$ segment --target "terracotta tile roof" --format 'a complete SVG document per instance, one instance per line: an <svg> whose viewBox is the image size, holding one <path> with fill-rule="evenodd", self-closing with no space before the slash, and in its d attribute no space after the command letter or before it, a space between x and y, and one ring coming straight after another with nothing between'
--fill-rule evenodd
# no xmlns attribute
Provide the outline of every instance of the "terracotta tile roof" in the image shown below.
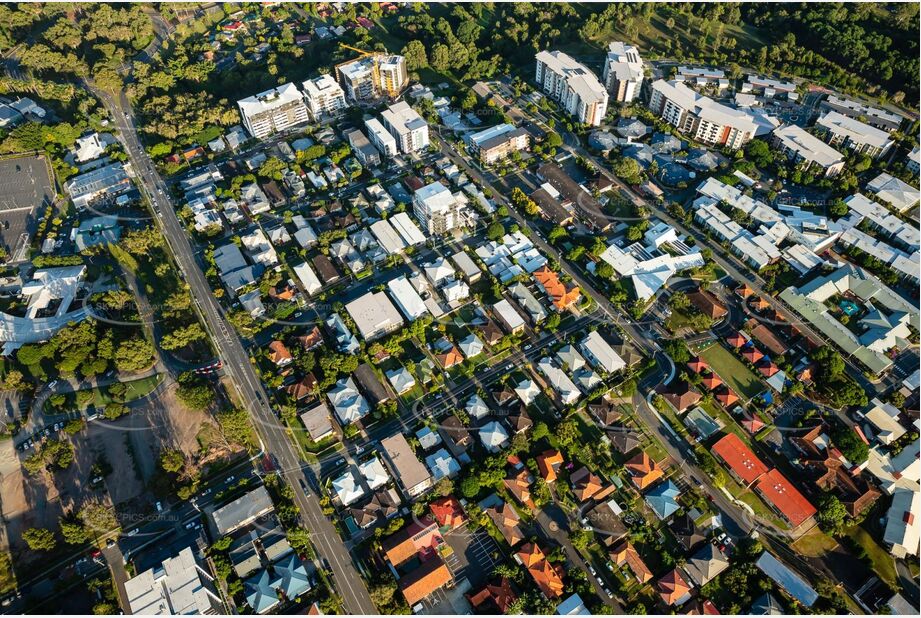
<svg viewBox="0 0 921 618"><path fill-rule="evenodd" d="M769 308L771 304L759 296L757 296L752 298L750 302L750 306L759 311L762 311Z"/></svg>
<svg viewBox="0 0 921 618"><path fill-rule="evenodd" d="M681 380L673 380L670 384L657 387L657 392L679 411L683 411L701 399L701 394L695 390L687 381Z"/></svg>
<svg viewBox="0 0 921 618"><path fill-rule="evenodd" d="M513 547L524 539L524 534L520 527L520 517L516 511L507 503L503 502L501 507L497 506L489 508L486 512L493 521L511 547Z"/></svg>
<svg viewBox="0 0 921 618"><path fill-rule="evenodd" d="M710 293L704 290L699 290L687 294L688 300L703 314L712 319L719 319L726 315L728 311L724 305L714 296Z"/></svg>
<svg viewBox="0 0 921 618"><path fill-rule="evenodd" d="M537 456L536 461L539 471L543 479L549 483L555 481L557 477L557 470L564 460L559 450L551 449Z"/></svg>
<svg viewBox="0 0 921 618"><path fill-rule="evenodd" d="M789 522L795 527L799 525L816 513L816 509L777 469L772 469L760 479L754 489Z"/></svg>
<svg viewBox="0 0 921 618"><path fill-rule="evenodd" d="M745 345L748 341L741 333L736 333L727 337L727 343L735 348L740 348Z"/></svg>
<svg viewBox="0 0 921 618"><path fill-rule="evenodd" d="M688 368L695 373L700 373L705 370L709 369L709 365L699 356L694 356L687 364Z"/></svg>
<svg viewBox="0 0 921 618"><path fill-rule="evenodd" d="M771 377L779 372L779 368L773 362L767 361L762 360L757 367L758 371L765 377Z"/></svg>
<svg viewBox="0 0 921 618"><path fill-rule="evenodd" d="M735 293L741 297L741 298L745 299L754 294L754 290L746 284L744 284L737 288L736 287Z"/></svg>
<svg viewBox="0 0 921 618"><path fill-rule="evenodd" d="M513 477L504 479L504 484L516 499L524 505L532 509L537 508L531 497L530 492L530 488L533 481L533 478L528 470L524 469Z"/></svg>
<svg viewBox="0 0 921 618"><path fill-rule="evenodd" d="M725 407L727 407L739 401L739 397L730 389L724 385L718 390L714 394L718 402Z"/></svg>
<svg viewBox="0 0 921 618"><path fill-rule="evenodd" d="M644 450L636 455L624 464L626 469L639 489L643 489L651 485L661 478L664 474L662 470L657 464Z"/></svg>
<svg viewBox="0 0 921 618"><path fill-rule="evenodd" d="M707 389L712 391L719 386L723 384L722 380L715 373L711 373L702 377L702 383Z"/></svg>
<svg viewBox="0 0 921 618"><path fill-rule="evenodd" d="M735 433L727 433L713 445L711 451L723 461L738 478L742 479L745 484L749 485L768 472L768 468Z"/></svg>
<svg viewBox="0 0 921 618"><path fill-rule="evenodd" d="M746 323L753 337L766 348L775 355L784 355L787 351L788 347L774 332L778 326L769 327L752 318Z"/></svg>
<svg viewBox="0 0 921 618"><path fill-rule="evenodd" d="M407 604L411 606L426 598L433 592L450 583L453 578L451 572L440 557L436 556L423 563L416 569L399 580L399 586Z"/></svg>
<svg viewBox="0 0 921 618"><path fill-rule="evenodd" d="M462 355L454 345L452 348L445 353L436 355L437 359L443 368L447 369L463 362L464 359Z"/></svg>
<svg viewBox="0 0 921 618"><path fill-rule="evenodd" d="M274 340L269 345L269 351L268 358L276 365L281 366L290 363L293 359L286 346L280 340Z"/></svg>
<svg viewBox="0 0 921 618"><path fill-rule="evenodd" d="M582 467L571 475L570 480L573 485L573 490L579 502L583 502L593 497L601 491L603 487L601 478L589 471L587 467Z"/></svg>
<svg viewBox="0 0 921 618"><path fill-rule="evenodd" d="M580 289L575 286L569 288L560 280L558 275L545 266L534 272L533 276L551 299L555 307L559 310L564 310L580 299Z"/></svg>
<svg viewBox="0 0 921 618"><path fill-rule="evenodd" d="M467 597L473 607L481 612L490 613L507 614L510 608L518 598L513 589L510 580L506 577L502 577L498 584L488 584L478 592ZM499 612L492 612L494 607Z"/></svg>
<svg viewBox="0 0 921 618"><path fill-rule="evenodd" d="M637 580L640 584L644 584L653 578L653 574L646 565L633 545L627 540L617 548L610 552L610 559L619 567L626 564Z"/></svg>
<svg viewBox="0 0 921 618"><path fill-rule="evenodd" d="M462 507L458 500L452 496L449 496L433 500L429 504L432 515L441 528L447 526L453 529L458 527L466 521L466 516Z"/></svg>
<svg viewBox="0 0 921 618"><path fill-rule="evenodd" d="M670 606L676 604L690 592L691 587L683 578L676 569L674 569L658 580L656 586L659 593L664 602Z"/></svg>
<svg viewBox="0 0 921 618"><path fill-rule="evenodd" d="M296 339L299 345L305 350L309 350L323 344L324 341L319 327L315 326L308 334L298 336Z"/></svg>
<svg viewBox="0 0 921 618"><path fill-rule="evenodd" d="M756 416L752 416L741 421L742 426L751 434L755 434L756 433L765 427L765 423L761 419Z"/></svg>
<svg viewBox="0 0 921 618"><path fill-rule="evenodd" d="M303 399L312 393L314 388L317 384L317 381L314 375L311 373L305 376L299 381L293 384L289 385L286 389L287 394L297 401Z"/></svg>
<svg viewBox="0 0 921 618"><path fill-rule="evenodd" d="M547 561L544 552L535 544L525 544L516 554L529 573L540 590L549 598L556 598L562 595L564 589L561 568Z"/></svg>
<svg viewBox="0 0 921 618"><path fill-rule="evenodd" d="M415 557L421 553L432 552L442 540L436 522L427 518L422 518L413 521L397 532L382 541L383 552L392 565L397 567Z"/></svg>

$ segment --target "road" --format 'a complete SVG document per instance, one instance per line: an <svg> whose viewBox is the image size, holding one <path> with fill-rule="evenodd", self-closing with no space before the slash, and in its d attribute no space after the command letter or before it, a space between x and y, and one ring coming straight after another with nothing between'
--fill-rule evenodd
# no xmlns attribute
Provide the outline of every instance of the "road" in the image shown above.
<svg viewBox="0 0 921 618"><path fill-rule="evenodd" d="M244 348L232 326L228 323L196 259L190 240L170 201L168 187L156 171L139 138L133 111L123 92L115 96L97 89L96 93L114 119L122 142L133 166L138 183L149 197L157 223L188 285L195 305L211 336L227 375L236 389L238 398L250 415L267 453L277 460L281 475L293 490L295 499L318 553L330 566L337 593L342 597L345 611L355 614L373 614L377 611L349 553L332 524L323 514L317 498L308 497L301 484L308 482L297 454L286 433L268 404L268 398Z"/></svg>

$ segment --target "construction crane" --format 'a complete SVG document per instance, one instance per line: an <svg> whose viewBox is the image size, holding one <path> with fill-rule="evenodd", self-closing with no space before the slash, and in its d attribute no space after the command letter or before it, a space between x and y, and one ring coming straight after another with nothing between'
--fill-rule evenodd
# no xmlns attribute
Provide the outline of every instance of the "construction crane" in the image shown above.
<svg viewBox="0 0 921 618"><path fill-rule="evenodd" d="M359 58L371 57L373 64L371 72L371 80L375 91L384 93L391 98L397 97L405 86L407 82L404 69L402 79L396 78L382 79L380 67L381 61L387 54L381 51L368 51L353 47L342 42L338 42L339 48L350 50L359 54ZM341 84L343 81L340 67L355 61L356 59L339 62L335 67L335 72Z"/></svg>

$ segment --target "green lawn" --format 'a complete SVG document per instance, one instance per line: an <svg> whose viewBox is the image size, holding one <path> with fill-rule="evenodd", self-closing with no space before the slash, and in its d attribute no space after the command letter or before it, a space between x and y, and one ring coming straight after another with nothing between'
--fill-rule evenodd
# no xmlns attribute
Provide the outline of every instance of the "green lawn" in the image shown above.
<svg viewBox="0 0 921 618"><path fill-rule="evenodd" d="M154 375L123 383L126 387L124 398L120 403L130 403L147 396L156 389L163 380L163 374L154 374ZM106 387L95 387L88 390L92 393L94 398L85 406L81 409L92 408L102 408L115 401L109 394ZM60 413L60 411L52 409L46 401L45 408L46 414L55 414ZM77 407L74 402L72 409L76 411Z"/></svg>
<svg viewBox="0 0 921 618"><path fill-rule="evenodd" d="M889 585L896 589L898 585L898 579L893 558L886 550L881 547L865 529L860 526L853 526L845 530L845 534L851 538L854 542L864 549L872 565L873 570Z"/></svg>
<svg viewBox="0 0 921 618"><path fill-rule="evenodd" d="M710 365L714 372L738 394L745 399L750 399L764 391L764 385L758 377L731 352L719 343L715 343L697 353Z"/></svg>

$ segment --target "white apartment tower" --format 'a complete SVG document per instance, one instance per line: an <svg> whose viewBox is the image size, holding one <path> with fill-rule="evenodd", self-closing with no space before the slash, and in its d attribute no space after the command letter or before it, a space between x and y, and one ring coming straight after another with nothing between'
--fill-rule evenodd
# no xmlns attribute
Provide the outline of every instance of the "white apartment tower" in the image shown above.
<svg viewBox="0 0 921 618"><path fill-rule="evenodd" d="M407 154L427 148L429 144L429 127L423 118L403 100L392 105L381 113L381 118L383 124L398 144L400 151Z"/></svg>
<svg viewBox="0 0 921 618"><path fill-rule="evenodd" d="M371 142L381 153L385 157L391 158L397 156L399 152L398 146L396 141L379 120L374 117L365 121L365 125L368 131L368 137Z"/></svg>
<svg viewBox="0 0 921 618"><path fill-rule="evenodd" d="M328 74L303 82L304 94L304 99L312 117L316 120L324 116L335 116L347 108L344 92L337 82Z"/></svg>
<svg viewBox="0 0 921 618"><path fill-rule="evenodd" d="M689 137L703 143L722 146L735 150L745 145L755 134L757 127L751 115L719 103L709 98L700 95L681 82L658 80L652 84L652 92L649 105L651 111Z"/></svg>
<svg viewBox="0 0 921 618"><path fill-rule="evenodd" d="M460 214L460 205L455 197L448 188L438 182L434 182L414 192L413 201L414 214L421 225L429 234L444 234L461 225Z"/></svg>
<svg viewBox="0 0 921 618"><path fill-rule="evenodd" d="M639 95L644 77L643 62L636 47L622 42L611 42L609 46L603 73L603 82L614 102L627 103L631 102Z"/></svg>
<svg viewBox="0 0 921 618"><path fill-rule="evenodd" d="M308 111L303 99L302 94L294 84L285 84L278 87L238 101L238 105L244 125L253 137L260 139L298 124L309 121Z"/></svg>
<svg viewBox="0 0 921 618"><path fill-rule="evenodd" d="M608 94L604 87L589 69L569 56L559 51L545 51L536 54L536 67L535 80L545 93L560 104L565 110L579 122L593 126L600 125L606 113L608 101Z"/></svg>
<svg viewBox="0 0 921 618"><path fill-rule="evenodd" d="M341 84L348 98L356 102L371 101L381 96L396 98L408 84L408 75L404 56L379 54L367 55L353 61L337 66L337 73Z"/></svg>

